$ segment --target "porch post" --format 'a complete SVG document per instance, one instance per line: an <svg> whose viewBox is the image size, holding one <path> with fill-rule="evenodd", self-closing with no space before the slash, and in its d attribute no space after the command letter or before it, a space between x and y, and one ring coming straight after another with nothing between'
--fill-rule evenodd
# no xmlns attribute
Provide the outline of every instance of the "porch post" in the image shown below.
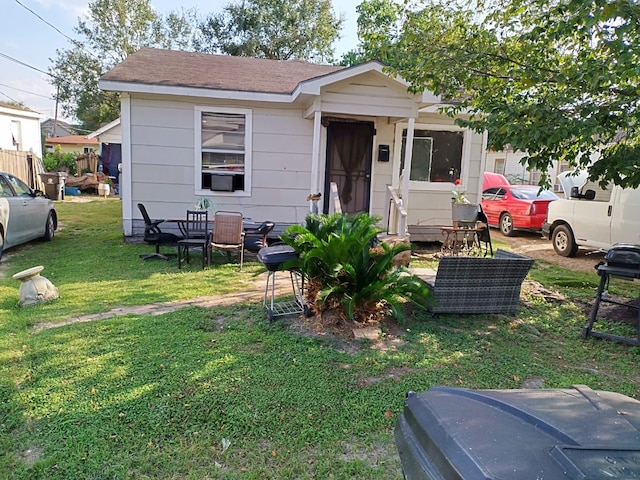
<svg viewBox="0 0 640 480"><path fill-rule="evenodd" d="M406 143L404 163L404 169L402 173L402 204L405 210L408 211L409 188L409 184L411 168L413 145L415 122L415 118L412 117L408 119L408 123Z"/></svg>
<svg viewBox="0 0 640 480"><path fill-rule="evenodd" d="M119 182L120 196L122 200L123 210L123 229L125 237L133 236L133 216L132 193L132 168L131 129L131 100L130 95L126 92L122 92L121 97L121 130L122 134L121 155L122 170L119 176Z"/></svg>
<svg viewBox="0 0 640 480"><path fill-rule="evenodd" d="M314 111L314 118L313 137L312 146L312 159L310 185L310 197L321 192L319 184L319 177L320 147L321 125L321 111ZM317 210L318 206L318 199L313 200L309 200L310 211L313 212L314 208Z"/></svg>

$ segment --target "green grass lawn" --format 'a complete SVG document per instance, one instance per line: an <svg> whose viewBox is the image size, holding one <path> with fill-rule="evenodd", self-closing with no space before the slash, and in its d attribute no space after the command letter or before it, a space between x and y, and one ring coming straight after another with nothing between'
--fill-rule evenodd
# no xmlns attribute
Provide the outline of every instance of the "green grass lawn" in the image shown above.
<svg viewBox="0 0 640 480"><path fill-rule="evenodd" d="M581 340L579 328L587 322L583 306L594 296L599 278L595 273L570 272L537 261L529 277L566 296L567 301L553 301L525 293L518 315L441 316L434 319L419 311L398 331L385 331L395 342L378 342L387 348L372 348L369 342L346 344L343 338L303 334L286 319L268 323L260 301L209 309L192 307L161 315L132 315L35 331L43 323L60 323L81 315L105 312L120 306L132 306L247 290L260 265L249 260L241 274L236 264L217 262L211 269L201 270L198 258L181 271L175 261L141 261L137 255L154 247L123 242L119 200L108 199L85 203L57 202L61 227L52 243L35 242L6 252L0 267L0 471L0 479L399 479L403 478L393 440L393 430L407 390L423 391L436 385L476 388L520 388L527 379L542 378L545 388L562 388L578 384L640 398L640 378L637 372L638 348L595 339ZM48 304L22 308L18 306L18 283L10 275L36 265L46 266L42 274L59 287L60 299ZM611 293L632 295L637 284L612 282ZM631 325L613 324L605 326L625 335L634 335Z"/></svg>

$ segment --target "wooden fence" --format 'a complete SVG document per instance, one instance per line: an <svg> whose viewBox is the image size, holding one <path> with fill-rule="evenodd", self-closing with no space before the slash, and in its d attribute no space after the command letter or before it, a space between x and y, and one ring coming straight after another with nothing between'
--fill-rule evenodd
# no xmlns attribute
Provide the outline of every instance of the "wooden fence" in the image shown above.
<svg viewBox="0 0 640 480"><path fill-rule="evenodd" d="M42 159L29 152L6 150L0 148L0 171L12 174L30 186L35 189L44 190L44 186L39 174L45 172L44 165Z"/></svg>

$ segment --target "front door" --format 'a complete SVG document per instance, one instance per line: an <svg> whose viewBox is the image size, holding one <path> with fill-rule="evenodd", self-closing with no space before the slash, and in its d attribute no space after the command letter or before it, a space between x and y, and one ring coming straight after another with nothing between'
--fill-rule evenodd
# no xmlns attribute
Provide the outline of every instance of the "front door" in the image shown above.
<svg viewBox="0 0 640 480"><path fill-rule="evenodd" d="M325 192L330 192L330 182L336 183L342 207L343 213L355 214L361 212L369 212L373 139L375 131L373 123L367 122L330 121L327 127L327 164L325 180ZM324 212L328 211L330 197L327 193L324 197Z"/></svg>

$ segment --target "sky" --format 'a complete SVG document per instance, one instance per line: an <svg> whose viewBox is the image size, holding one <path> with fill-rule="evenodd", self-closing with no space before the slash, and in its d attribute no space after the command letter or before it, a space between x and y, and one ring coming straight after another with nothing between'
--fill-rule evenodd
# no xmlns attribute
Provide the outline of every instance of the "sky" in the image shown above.
<svg viewBox="0 0 640 480"><path fill-rule="evenodd" d="M70 49L71 45L68 37L77 38L73 30L78 23L78 18L88 14L88 0L0 0L4 6L0 22L0 102L18 102L48 118L55 118L55 102L52 98L54 93L53 87L48 83L46 72L52 63L50 59L55 58L57 49ZM356 25L357 14L355 9L363 0L332 0L335 13L344 17L344 23L341 38L334 46L337 59L344 53L356 47L357 42ZM229 0L151 0L152 6L160 13L195 7L202 16L212 13L219 13L225 5L237 2ZM70 121L64 117L59 110L57 118Z"/></svg>

